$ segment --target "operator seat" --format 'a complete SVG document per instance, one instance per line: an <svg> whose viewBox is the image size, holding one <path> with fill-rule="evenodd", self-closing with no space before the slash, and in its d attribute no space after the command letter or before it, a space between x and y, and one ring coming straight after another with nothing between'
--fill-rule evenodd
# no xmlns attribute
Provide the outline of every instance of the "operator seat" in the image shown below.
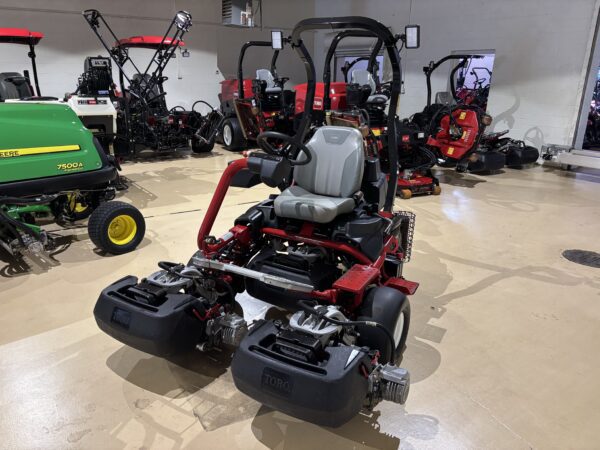
<svg viewBox="0 0 600 450"><path fill-rule="evenodd" d="M380 94L376 94L376 84L371 73L367 70L363 69L356 69L352 72L351 79L351 83L356 84L363 86L367 85L370 87L371 93L367 99L367 103L385 103L388 99L386 95Z"/></svg>
<svg viewBox="0 0 600 450"><path fill-rule="evenodd" d="M0 100L29 98L33 96L33 93L27 79L19 73L15 72L5 72L0 74Z"/></svg>
<svg viewBox="0 0 600 450"><path fill-rule="evenodd" d="M267 69L258 69L256 72L256 79L267 82L265 92L268 93L279 93L283 91L283 85L279 86L276 84L275 79L272 73Z"/></svg>
<svg viewBox="0 0 600 450"><path fill-rule="evenodd" d="M318 129L306 145L311 151L312 159L308 164L294 167L293 177L296 184L284 190L274 201L275 214L280 217L304 220L319 223L329 223L339 215L351 212L356 205L355 195L360 189L364 168L364 158L363 139L359 130L353 128L333 126L323 126Z"/></svg>

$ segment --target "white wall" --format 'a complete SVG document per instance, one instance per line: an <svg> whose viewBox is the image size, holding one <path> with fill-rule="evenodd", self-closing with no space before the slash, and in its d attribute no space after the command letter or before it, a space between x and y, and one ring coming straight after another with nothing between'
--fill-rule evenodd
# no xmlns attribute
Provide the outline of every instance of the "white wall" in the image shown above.
<svg viewBox="0 0 600 450"><path fill-rule="evenodd" d="M40 83L43 94L61 97L67 92L74 91L83 69L85 56L106 55L105 51L81 15L81 10L94 8L101 11L119 38L142 34L163 35L176 10L188 10L192 15L194 24L183 40L192 55L188 58L177 58L170 63L164 74L170 78L165 84L168 106L182 105L188 109L196 99L203 99L216 106L218 102L219 82L224 78L219 67L224 67L226 73L236 64L241 44L250 39L270 39L270 28L290 29L305 11L311 17L314 10L313 0L303 3L290 0L264 0L263 22L265 31L230 28L221 25L221 2L217 0L51 0L0 0L0 27L28 28L42 32L46 35L36 49ZM26 46L14 45L1 45L0 50L0 71L21 71L30 67ZM288 55L282 55L280 62L281 74L297 79L302 70L297 57L288 51ZM269 51L257 52L248 59L248 74L258 67L268 67L271 56ZM151 50L136 50L131 53L139 67L148 63L152 55ZM115 81L119 78L115 70Z"/></svg>
<svg viewBox="0 0 600 450"><path fill-rule="evenodd" d="M489 106L490 113L495 117L493 129L511 128L511 136L525 139L538 146L544 143L571 144L576 124L591 32L600 0L570 0L567 5L564 0L444 0L384 0L263 0L263 30L224 27L220 23L220 0L0 0L0 27L25 27L44 32L46 36L37 49L42 90L44 94L59 96L74 90L85 56L105 53L80 14L84 8L96 8L105 13L118 35L162 34L177 9L185 9L191 12L195 24L185 38L191 58L177 58L168 68L167 97L169 105L190 106L195 99L204 99L216 105L220 81L226 76L234 76L240 47L248 39L269 39L269 29L282 29L288 34L293 25L303 18L317 16L366 15L379 20L400 33L408 22L421 24L422 48L403 52L406 93L401 96L400 115L407 116L422 109L425 103L425 81L421 68L432 59L438 59L456 50L495 49L496 57ZM0 52L0 71L22 70L29 65L25 47L3 45ZM289 85L304 81L304 71L296 54L288 47L281 55L278 65L279 73L292 79ZM315 59L319 77L328 40L326 32L315 34L306 33L306 42ZM245 72L250 76L258 67L269 67L271 53L268 49L249 50ZM446 90L448 70L441 68L433 82L433 91ZM179 70L183 79L176 79Z"/></svg>
<svg viewBox="0 0 600 450"><path fill-rule="evenodd" d="M456 50L471 50L494 49L496 56L488 110L495 118L492 128L498 130L510 127L512 137L525 139L539 147L542 143L571 144L577 119L591 29L598 14L598 0L504 0L500 1L466 0L412 0L387 0L329 0L316 2L316 16L366 15L381 21L399 34L408 23L421 24L421 49L402 52L406 94L401 96L400 116L408 116L422 109L426 100L425 79L421 68L433 59L438 59ZM433 82L433 91L446 90L449 69L440 68ZM315 42L315 54L322 59L325 38L321 35Z"/></svg>

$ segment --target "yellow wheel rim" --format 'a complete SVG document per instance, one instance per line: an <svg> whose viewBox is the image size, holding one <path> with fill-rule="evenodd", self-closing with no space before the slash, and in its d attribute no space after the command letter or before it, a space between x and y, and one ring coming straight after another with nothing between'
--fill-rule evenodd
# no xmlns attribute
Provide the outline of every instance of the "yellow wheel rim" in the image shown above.
<svg viewBox="0 0 600 450"><path fill-rule="evenodd" d="M85 211L90 207L87 205L85 205L80 202L77 201L78 197L77 194L69 194L68 197L69 207L71 211L71 212L80 213Z"/></svg>
<svg viewBox="0 0 600 450"><path fill-rule="evenodd" d="M110 221L108 228L108 236L111 242L117 245L125 245L131 242L134 238L137 232L137 225L134 219L128 215L118 215Z"/></svg>

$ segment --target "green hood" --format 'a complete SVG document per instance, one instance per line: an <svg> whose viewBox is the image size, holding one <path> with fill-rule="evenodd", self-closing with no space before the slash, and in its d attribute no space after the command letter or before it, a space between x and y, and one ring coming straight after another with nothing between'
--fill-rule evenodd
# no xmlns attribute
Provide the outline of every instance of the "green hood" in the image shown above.
<svg viewBox="0 0 600 450"><path fill-rule="evenodd" d="M75 113L67 105L28 103L0 103L0 183L64 175L65 174L97 170L102 167L102 161L94 144L92 133L85 128Z"/></svg>

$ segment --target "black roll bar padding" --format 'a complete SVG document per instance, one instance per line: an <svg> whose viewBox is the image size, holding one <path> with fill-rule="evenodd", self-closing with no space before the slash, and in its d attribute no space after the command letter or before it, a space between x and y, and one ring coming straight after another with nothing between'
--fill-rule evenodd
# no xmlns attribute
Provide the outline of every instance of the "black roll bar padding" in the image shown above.
<svg viewBox="0 0 600 450"><path fill-rule="evenodd" d="M41 92L39 84L37 68L36 61L36 55L33 42L30 39L29 47L30 51L29 51L28 55L31 60L32 70L34 79L34 83L37 94L35 94L39 97L41 97Z"/></svg>
<svg viewBox="0 0 600 450"><path fill-rule="evenodd" d="M346 30L337 34L332 41L325 58L323 75L324 91L324 96L323 100L324 104L324 110L330 109L331 105L330 95L331 71L331 62L340 41L347 37L365 37L376 38L376 35L366 30ZM376 61L376 56L381 50L383 43L382 39L378 39L369 58L368 69L373 74L373 68Z"/></svg>
<svg viewBox="0 0 600 450"><path fill-rule="evenodd" d="M237 78L238 80L238 97L240 100L244 98L243 73L243 63L245 56L246 51L248 48L257 46L262 47L272 47L271 41L247 41L241 48L238 60ZM271 72L273 73L279 52L279 50L275 50L271 62Z"/></svg>
<svg viewBox="0 0 600 450"><path fill-rule="evenodd" d="M303 142L311 124L316 86L314 64L300 36L303 31L330 29L336 30L355 29L368 31L381 40L387 51L392 69L393 77L391 83L391 96L388 113L387 138L387 143L389 159L389 169L388 188L384 208L386 212L392 212L396 194L398 171L397 119L396 114L401 86L401 78L400 57L396 45L397 39L388 28L379 22L371 18L356 16L346 16L348 17L325 18L315 18L302 20L292 30L291 43L303 62L307 76L307 92L303 116L294 139Z"/></svg>
<svg viewBox="0 0 600 450"><path fill-rule="evenodd" d="M436 62L431 61L429 65L422 68L426 76L427 94L427 106L431 106L432 89L431 84L431 75L440 65L449 60L463 59L466 60L473 58L483 58L483 55L469 54L455 54L451 55L447 55ZM453 97L455 97L454 89L451 88ZM452 86L453 81L451 81L451 86Z"/></svg>

